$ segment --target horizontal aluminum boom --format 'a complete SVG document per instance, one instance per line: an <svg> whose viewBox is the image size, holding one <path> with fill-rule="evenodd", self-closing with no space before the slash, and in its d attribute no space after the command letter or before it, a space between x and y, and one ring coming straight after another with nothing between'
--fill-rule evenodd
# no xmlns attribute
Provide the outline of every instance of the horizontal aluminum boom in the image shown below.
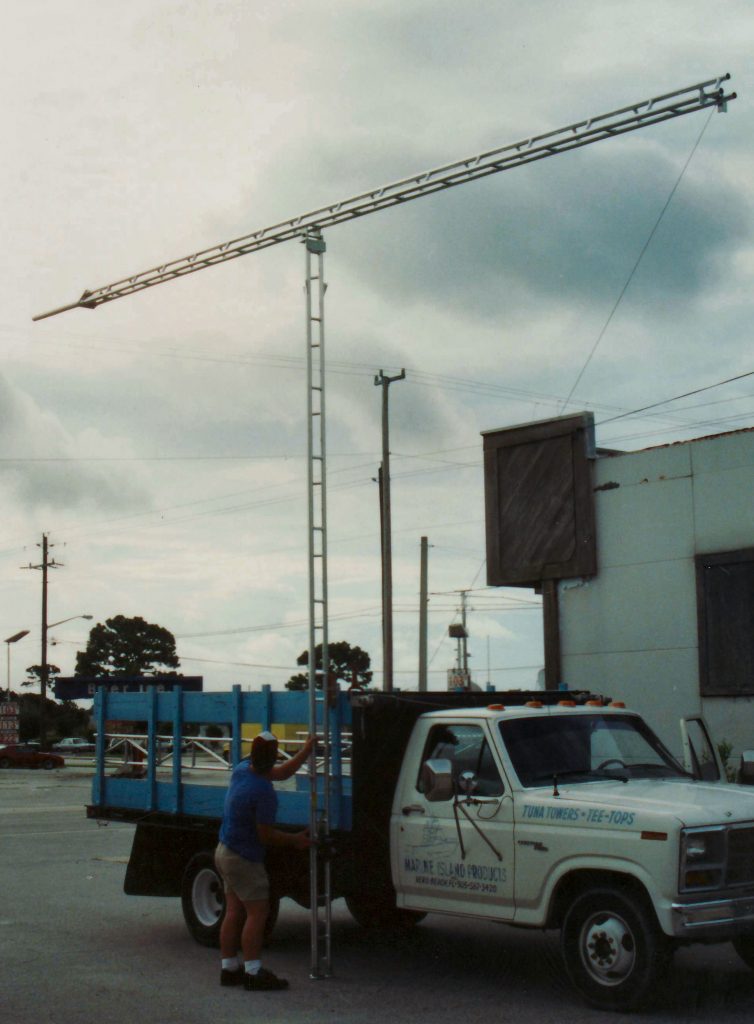
<svg viewBox="0 0 754 1024"><path fill-rule="evenodd" d="M731 76L728 74L641 102L439 167L351 197L158 266L93 290L86 290L78 301L36 316L33 320L41 320L75 308L93 309L103 304L292 239L301 239L312 229L320 230L481 178L713 106L723 110L727 102L736 98L736 93L725 94L721 84Z"/></svg>

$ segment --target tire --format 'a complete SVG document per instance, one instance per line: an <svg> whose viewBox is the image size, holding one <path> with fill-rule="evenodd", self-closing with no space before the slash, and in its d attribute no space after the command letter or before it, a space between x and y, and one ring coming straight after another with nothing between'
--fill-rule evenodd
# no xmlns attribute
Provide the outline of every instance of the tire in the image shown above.
<svg viewBox="0 0 754 1024"><path fill-rule="evenodd" d="M215 948L219 946L219 935L225 909L224 885L214 863L214 856L212 852L204 851L193 856L186 866L181 883L181 899L184 918L188 929L195 941L204 946Z"/></svg>
<svg viewBox="0 0 754 1024"><path fill-rule="evenodd" d="M671 945L658 926L651 907L634 893L606 887L587 890L576 896L566 913L561 932L561 952L569 978L576 989L591 1005L603 1010L631 1011L645 1007L650 1001L659 980L669 966L672 953Z"/></svg>
<svg viewBox="0 0 754 1024"><path fill-rule="evenodd" d="M56 765L54 761L50 759L46 759L42 764L42 768L45 770L50 770L55 769Z"/></svg>
<svg viewBox="0 0 754 1024"><path fill-rule="evenodd" d="M182 910L188 930L197 943L212 948L218 948L220 944L220 931L225 912L224 884L214 862L214 852L203 851L191 858L184 872L181 889ZM269 941L278 918L280 902L279 896L270 895L269 910L264 932L265 945Z"/></svg>
<svg viewBox="0 0 754 1024"><path fill-rule="evenodd" d="M741 935L733 939L732 943L736 952L744 963L752 970L754 970L754 935Z"/></svg>
<svg viewBox="0 0 754 1024"><path fill-rule="evenodd" d="M412 928L426 917L426 913L396 908L395 899L384 896L373 896L368 894L346 895L346 903L349 911L357 923L363 928L370 930L407 930Z"/></svg>
<svg viewBox="0 0 754 1024"><path fill-rule="evenodd" d="M8 758L2 758L0 761L0 769L11 769L11 760Z"/></svg>

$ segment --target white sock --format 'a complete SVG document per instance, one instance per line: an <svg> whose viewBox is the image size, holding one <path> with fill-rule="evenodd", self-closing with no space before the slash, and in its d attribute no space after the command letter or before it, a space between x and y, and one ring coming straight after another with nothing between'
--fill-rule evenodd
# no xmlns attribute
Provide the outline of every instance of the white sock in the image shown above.
<svg viewBox="0 0 754 1024"><path fill-rule="evenodd" d="M233 957L229 958L222 958L222 969L225 970L234 971L238 969L239 965L239 961L237 957Z"/></svg>
<svg viewBox="0 0 754 1024"><path fill-rule="evenodd" d="M262 964L261 960L247 960L244 965L246 974L254 975L258 974L261 968Z"/></svg>

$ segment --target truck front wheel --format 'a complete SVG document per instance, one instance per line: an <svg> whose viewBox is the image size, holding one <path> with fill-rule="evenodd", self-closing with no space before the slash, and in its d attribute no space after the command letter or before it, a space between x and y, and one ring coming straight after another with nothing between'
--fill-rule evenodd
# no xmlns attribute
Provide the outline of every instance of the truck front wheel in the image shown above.
<svg viewBox="0 0 754 1024"><path fill-rule="evenodd" d="M651 999L654 987L668 966L671 955L671 946L655 921L651 908L635 894L607 887L588 890L577 896L566 913L561 932L561 951L567 972L573 985L590 1004L601 1009L629 1011L644 1007Z"/></svg>

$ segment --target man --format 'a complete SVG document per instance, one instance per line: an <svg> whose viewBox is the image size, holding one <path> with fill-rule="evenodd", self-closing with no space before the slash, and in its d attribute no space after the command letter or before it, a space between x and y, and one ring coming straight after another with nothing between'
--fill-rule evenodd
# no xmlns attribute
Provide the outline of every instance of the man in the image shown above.
<svg viewBox="0 0 754 1024"><path fill-rule="evenodd" d="M314 740L310 736L296 755L277 766L278 743L274 734L264 731L253 739L250 758L243 759L233 770L224 808L224 814L214 861L225 885L226 911L220 934L222 963L221 985L244 984L245 989L251 991L273 991L287 988L289 983L262 966L261 953L265 925L269 910L269 882L264 864L265 848L286 846L305 851L311 844L307 829L293 834L274 828L278 801L272 783L290 778L310 755ZM240 964L237 954L240 947L244 963Z"/></svg>

